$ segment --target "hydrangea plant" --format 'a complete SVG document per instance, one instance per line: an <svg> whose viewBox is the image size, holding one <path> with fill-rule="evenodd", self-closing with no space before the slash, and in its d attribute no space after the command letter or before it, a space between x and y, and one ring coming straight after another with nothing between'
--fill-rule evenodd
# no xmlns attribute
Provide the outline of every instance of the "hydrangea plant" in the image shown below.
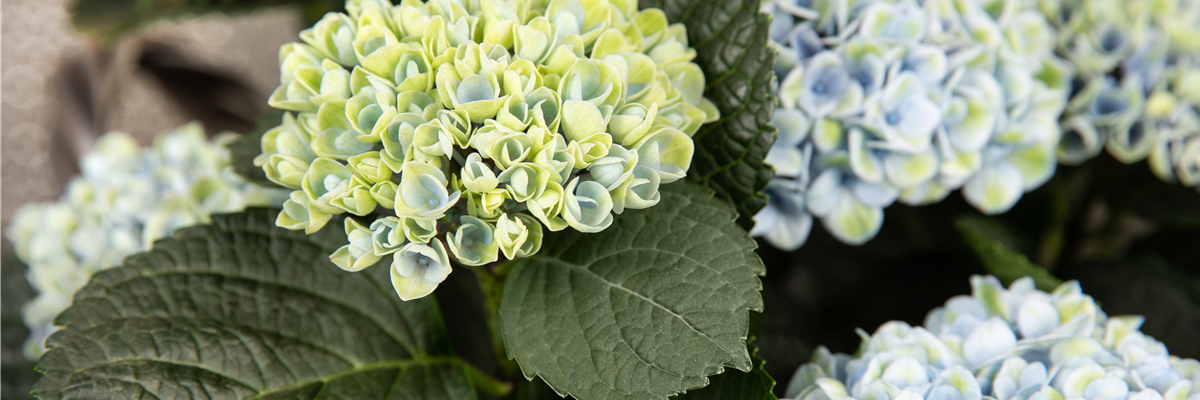
<svg viewBox="0 0 1200 400"><path fill-rule="evenodd" d="M1078 164L1096 155L1103 149L1121 162L1134 163L1148 158L1152 170L1165 181L1177 181L1187 186L1200 186L1200 116L1197 112L1200 100L1196 89L1200 83L1200 44L1196 27L1200 17L1200 5L1193 1L1146 1L1107 0L1103 1L1064 2L1060 8L1050 5L1042 9L1060 29L1059 49L1079 70L1079 85L1063 116L1064 137L1058 149L1059 160L1067 164Z"/></svg>
<svg viewBox="0 0 1200 400"><path fill-rule="evenodd" d="M198 123L191 123L157 137L152 148L141 148L131 136L120 132L110 132L99 138L93 149L80 160L81 175L72 179L61 198L54 202L29 204L19 208L6 232L19 259L28 265L27 279L38 296L23 306L22 317L32 332L25 345L25 355L32 360L43 352L45 338L57 329L52 323L53 318L70 305L75 292L85 284L94 272L118 265L128 255L150 249L156 240L167 237L177 228L209 223L211 214L239 212L247 207L273 205L286 198L287 192L250 183L232 170L225 145L237 135L223 134L209 141Z"/></svg>
<svg viewBox="0 0 1200 400"><path fill-rule="evenodd" d="M670 24L660 9L639 10L634 0L563 0L405 1L394 5L385 0L350 0L344 13L331 13L300 34L301 42L284 45L280 52L281 86L269 97L271 106L290 112L262 138L262 153L255 161L273 182L293 190L277 220L278 226L312 233L324 228L335 214L350 214L343 226L350 243L330 256L339 267L353 272L390 257L393 287L402 300L428 296L451 271L451 263L473 266L534 255L547 231L599 232L612 225L614 213L654 206L660 199L659 186L685 177L694 151L691 137L704 124L720 117L715 105L703 96L705 81L682 24Z"/></svg>
<svg viewBox="0 0 1200 400"><path fill-rule="evenodd" d="M1050 293L1037 290L1031 278L1018 279L1006 290L995 277L974 276L971 280L972 296L956 296L929 313L923 326L913 327L901 321L886 322L870 335L860 330L863 341L857 355L831 354L825 347L818 348L812 362L799 368L787 386L787 397L794 399L907 399L1031 399L1040 400L1067 399L1168 399L1179 400L1200 398L1200 361L1171 356L1163 344L1140 332L1141 316L1107 316L1090 296L1083 293L1077 281L1066 282Z"/></svg>
<svg viewBox="0 0 1200 400"><path fill-rule="evenodd" d="M1055 171L1054 147L1059 141L1058 115L1066 105L1070 79L1065 63L1052 54L1056 33L1040 12L1013 4L999 12L992 5L970 0L913 0L856 2L775 0L763 2L763 10L774 16L770 40L780 53L776 68L780 106L772 120L781 133L767 157L779 176L767 189L772 202L757 215L753 232L780 248L792 250L804 244L815 216L840 241L858 245L875 237L883 222L883 209L898 200L911 206L938 202L960 187L967 201L988 215L1009 210L1023 193L1043 184Z"/></svg>

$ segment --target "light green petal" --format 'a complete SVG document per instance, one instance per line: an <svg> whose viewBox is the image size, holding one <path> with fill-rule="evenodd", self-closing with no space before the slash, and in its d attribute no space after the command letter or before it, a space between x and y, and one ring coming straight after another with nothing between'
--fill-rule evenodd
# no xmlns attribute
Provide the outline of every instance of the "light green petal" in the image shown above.
<svg viewBox="0 0 1200 400"><path fill-rule="evenodd" d="M452 272L448 255L441 241L435 239L428 244L418 243L410 243L394 254L391 270L391 279L393 287L400 298L405 301L421 298L426 296L433 292L442 281Z"/></svg>

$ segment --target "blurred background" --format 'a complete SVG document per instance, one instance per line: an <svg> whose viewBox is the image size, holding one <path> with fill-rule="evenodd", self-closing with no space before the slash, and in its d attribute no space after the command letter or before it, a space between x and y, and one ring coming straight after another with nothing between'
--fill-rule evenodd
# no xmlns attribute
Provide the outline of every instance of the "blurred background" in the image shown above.
<svg viewBox="0 0 1200 400"><path fill-rule="evenodd" d="M894 206L887 209L884 228L877 238L860 248L842 244L817 225L803 249L785 254L761 242L759 252L768 268L763 291L767 313L753 315L752 329L768 371L783 385L819 344L838 352L854 353L859 343L856 327L871 332L882 323L896 318L919 326L928 311L952 297L970 293L969 275L993 272L963 233L973 234L1065 280L1077 279L1110 315L1139 314L1147 316L1143 331L1165 342L1173 355L1200 357L1200 192L1156 179L1145 164L1124 165L1104 154L1078 167L1061 167L1050 183L1027 195L1011 212L995 217L982 216L955 194L937 205L922 207ZM148 146L155 135L194 119L203 122L209 133L250 131L278 82L278 49L340 0L5 0L0 5L0 166L2 223L6 227L19 204L55 199L78 169L75 162L98 135L110 130L126 131ZM27 333L20 319L20 304L33 294L4 241L3 276L3 382L0 398L27 398L28 388L39 375L21 355L20 345ZM446 296L449 290L438 291L444 308L466 304L477 287L466 274L453 276L465 295ZM490 360L488 344L456 342L460 351L478 352ZM232 12L193 16L212 9Z"/></svg>

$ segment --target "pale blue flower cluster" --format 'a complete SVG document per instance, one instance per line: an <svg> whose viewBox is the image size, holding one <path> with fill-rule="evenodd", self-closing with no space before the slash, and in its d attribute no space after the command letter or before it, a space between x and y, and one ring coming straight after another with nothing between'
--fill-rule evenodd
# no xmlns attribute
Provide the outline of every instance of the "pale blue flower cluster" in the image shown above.
<svg viewBox="0 0 1200 400"><path fill-rule="evenodd" d="M762 9L773 16L770 41L780 51L776 67L780 105L771 121L780 133L767 158L778 176L766 190L772 201L757 215L753 234L789 251L804 244L815 217L840 241L857 245L872 239L883 226L883 209L897 201L912 205L936 203L960 187L967 201L987 214L1001 213L1009 210L1024 193L1043 184L1055 172L1055 148L1060 136L1058 117L1067 103L1070 75L1065 63L1052 54L1056 33L1040 11L1009 1L1004 8L974 0L768 0Z"/></svg>
<svg viewBox="0 0 1200 400"><path fill-rule="evenodd" d="M1177 181L1187 186L1200 186L1200 77L1200 2L1185 0L1074 0L1060 4L1050 3L1042 10L1060 29L1059 49L1079 71L1080 85L1070 101L1063 119L1064 137L1058 149L1059 159L1066 164L1078 164L1096 155L1103 149L1122 163L1132 163L1148 159L1152 170L1166 182Z"/></svg>
<svg viewBox="0 0 1200 400"><path fill-rule="evenodd" d="M238 212L247 207L276 205L286 199L287 191L266 188L250 183L233 171L226 145L235 135L223 134L209 142L199 124L192 123L157 137L152 148L142 149L127 133L111 132L101 137L93 149L80 160L81 176L72 179L61 199L53 202L24 205L18 209L6 233L19 259L28 265L27 279L39 295L23 306L22 315L31 332L25 348L27 358L36 359L44 350L44 339L55 330L51 320L69 305L75 292L85 284L92 273L119 264L125 256L149 249L155 240L167 237L174 229L210 222L210 214Z"/></svg>
<svg viewBox="0 0 1200 400"><path fill-rule="evenodd" d="M863 342L857 355L831 354L825 347L818 348L812 362L799 368L787 386L786 397L798 400L980 400L985 398L1000 400L1200 400L1200 361L1170 356L1164 344L1138 331L1144 318L1133 316L1106 316L1091 297L1083 294L1078 282L1066 282L1050 293L1037 290L1029 277L1017 280L1006 290L995 277L973 276L971 296L956 296L928 314L923 327L913 327L901 321L886 322L871 335L859 330Z"/></svg>

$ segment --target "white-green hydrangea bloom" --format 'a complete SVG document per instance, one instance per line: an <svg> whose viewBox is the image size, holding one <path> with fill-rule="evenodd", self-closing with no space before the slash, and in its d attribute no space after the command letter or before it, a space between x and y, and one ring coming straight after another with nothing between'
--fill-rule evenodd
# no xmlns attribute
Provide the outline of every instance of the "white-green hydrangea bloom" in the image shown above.
<svg viewBox="0 0 1200 400"><path fill-rule="evenodd" d="M1063 118L1063 138L1057 149L1058 160L1067 164L1080 164L1105 150L1123 164L1148 160L1153 171L1163 180L1191 186L1200 186L1200 177L1197 173L1197 152L1200 148L1200 120L1197 116L1200 98L1196 96L1200 67L1200 46L1196 22L1200 20L1200 3L1183 0L1146 1L1124 0L1082 1L1065 1L1061 8L1072 12L1048 13L1058 18L1051 18L1062 34L1057 48L1080 73L1081 87L1077 87Z"/></svg>
<svg viewBox="0 0 1200 400"><path fill-rule="evenodd" d="M1200 399L1200 361L1171 356L1163 344L1138 331L1144 319L1138 316L1107 316L1076 282L1066 282L1050 293L1037 290L1031 278L1020 278L1005 289L995 277L972 276L972 296L956 296L928 314L923 326L914 327L902 321L886 322L872 334L859 330L863 342L856 355L833 354L819 346L811 362L800 367L787 385L786 398L795 399L941 400L945 399L1050 400L1077 399L1102 400Z"/></svg>
<svg viewBox="0 0 1200 400"><path fill-rule="evenodd" d="M661 9L638 10L635 0L408 0L395 5L386 0L348 0L345 13L330 13L280 50L281 84L269 99L272 106L290 112L262 138L263 154L254 160L272 181L295 191L284 203L276 225L310 233L325 227L335 214L353 214L344 225L351 242L330 257L343 269L354 270L391 259L395 289L404 300L427 296L456 263L473 266L534 255L540 247L543 230L597 232L611 226L615 213L651 207L660 202L659 186L685 177L695 150L691 137L705 124L719 119L716 105L704 97L705 77L689 47L684 25L669 23Z"/></svg>
<svg viewBox="0 0 1200 400"><path fill-rule="evenodd" d="M226 132L209 141L199 123L192 123L158 136L151 148L142 148L129 134L110 132L99 138L93 149L80 160L81 176L73 178L60 198L53 202L23 205L15 213L13 223L6 232L19 259L28 265L27 278L39 295L23 306L22 316L31 333L25 345L25 356L35 360L44 350L44 340L56 329L51 321L69 305L76 290L84 286L93 272L120 264L127 255L149 250L155 241L169 236L174 229L210 222L210 214L238 212L247 207L278 205L288 197L287 190L266 188L249 182L233 171L226 145L237 136ZM293 119L267 134L271 148L276 155L296 158L306 165L307 149L300 145L307 133ZM290 182L291 172L281 167L271 178L278 182Z"/></svg>
<svg viewBox="0 0 1200 400"><path fill-rule="evenodd" d="M1058 117L1067 105L1071 69L1053 53L1057 32L1033 3L1013 0L911 0L879 1L772 0L764 2L763 11L772 14L771 45L780 51L775 69L779 82L779 107L772 122L781 132L766 161L777 168L777 183L768 186L769 203L757 216L753 233L786 250L803 246L815 216L831 234L843 242L856 245L871 240L883 225L884 209L897 201L912 205L936 203L958 188L977 209L990 214L1008 211L1024 193L1042 185L1055 171L1054 149L1060 138Z"/></svg>

